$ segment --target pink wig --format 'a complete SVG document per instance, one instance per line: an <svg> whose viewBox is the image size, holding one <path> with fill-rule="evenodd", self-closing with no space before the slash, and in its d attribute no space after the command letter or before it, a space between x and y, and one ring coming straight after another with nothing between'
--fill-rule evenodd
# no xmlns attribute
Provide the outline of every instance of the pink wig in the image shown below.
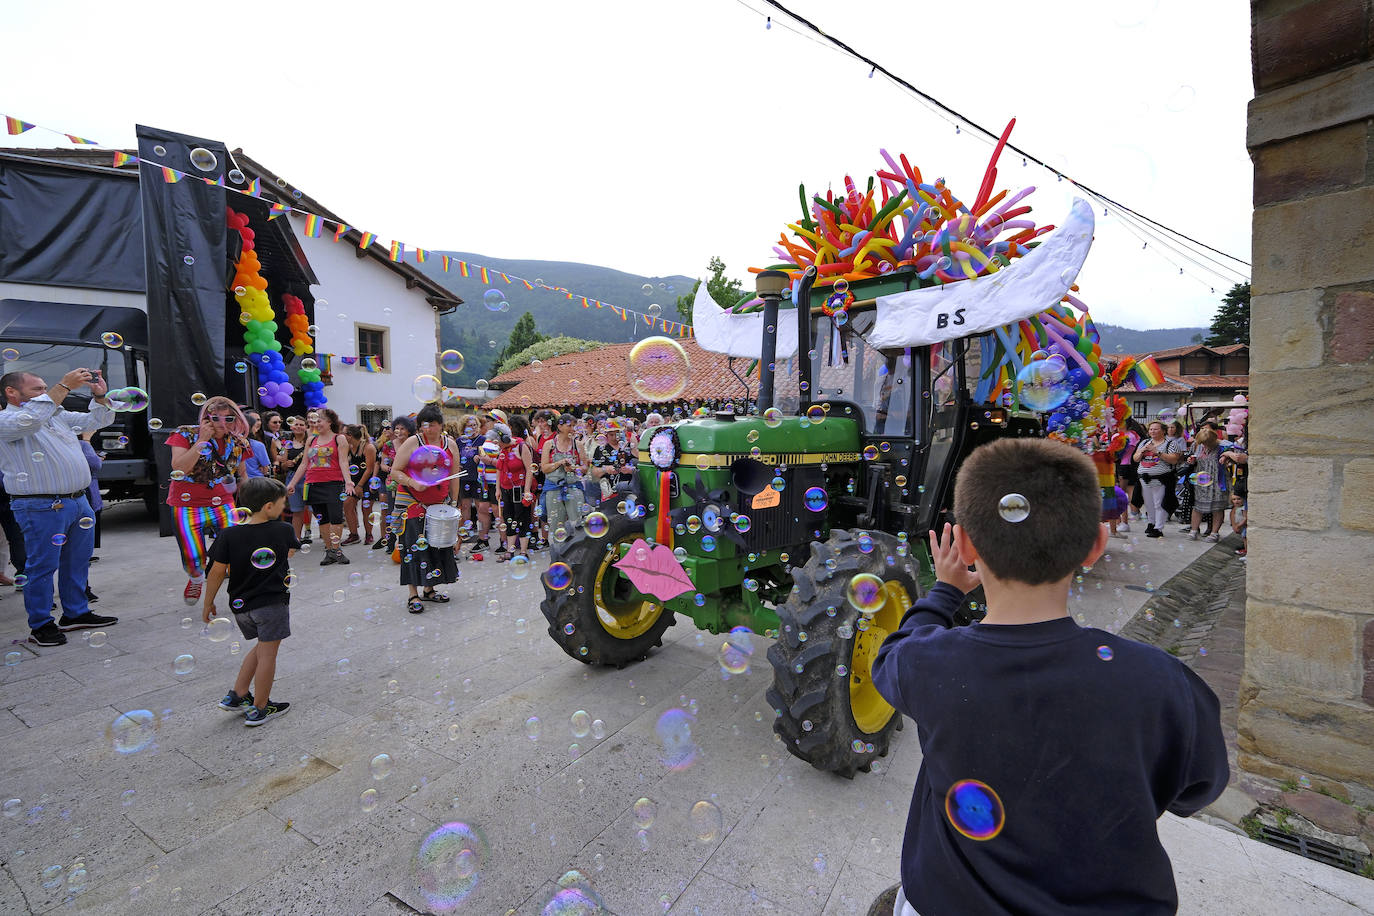
<svg viewBox="0 0 1374 916"><path fill-rule="evenodd" d="M210 412L215 411L231 410L235 418L229 425L229 429L232 434L241 438L246 438L249 431L249 425L239 406L226 397L217 396L208 400L201 408L198 419L198 423L203 423Z"/></svg>

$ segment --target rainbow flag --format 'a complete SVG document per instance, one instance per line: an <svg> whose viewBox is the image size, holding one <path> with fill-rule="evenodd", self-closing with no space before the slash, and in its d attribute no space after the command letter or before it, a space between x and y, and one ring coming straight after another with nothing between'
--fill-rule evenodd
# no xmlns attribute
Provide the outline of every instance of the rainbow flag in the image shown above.
<svg viewBox="0 0 1374 916"><path fill-rule="evenodd" d="M250 181L248 189L246 193L255 198L261 197L260 178L255 178Z"/></svg>
<svg viewBox="0 0 1374 916"><path fill-rule="evenodd" d="M459 267L460 275L465 278L470 276L468 263L460 260L458 263Z"/></svg>
<svg viewBox="0 0 1374 916"><path fill-rule="evenodd" d="M359 365L366 371L372 373L381 371L381 364L379 356L363 356L359 358Z"/></svg>
<svg viewBox="0 0 1374 916"><path fill-rule="evenodd" d="M1138 390L1143 390L1164 382L1164 375L1153 357L1148 356L1137 362L1131 374L1132 380L1136 383Z"/></svg>
<svg viewBox="0 0 1374 916"><path fill-rule="evenodd" d="M415 249L416 260L417 264L422 264L426 262L428 253L425 249L419 248Z"/></svg>
<svg viewBox="0 0 1374 916"><path fill-rule="evenodd" d="M359 243L359 248L365 250L371 247L376 237L374 233L363 231Z"/></svg>
<svg viewBox="0 0 1374 916"><path fill-rule="evenodd" d="M269 213L268 220L270 221L287 213L292 212L292 208L287 205L279 203L272 203L269 208Z"/></svg>
<svg viewBox="0 0 1374 916"><path fill-rule="evenodd" d="M508 285L512 282L509 276L504 273L498 272L502 278Z"/></svg>
<svg viewBox="0 0 1374 916"><path fill-rule="evenodd" d="M317 215L312 213L307 215L304 224L304 233L307 237L314 238L320 238L322 230L321 218Z"/></svg>
<svg viewBox="0 0 1374 916"><path fill-rule="evenodd" d="M404 260L405 244L398 241L394 240L390 243L389 256L390 261L397 262Z"/></svg>
<svg viewBox="0 0 1374 916"><path fill-rule="evenodd" d="M136 156L120 151L113 152L113 167L117 168L131 162L135 162L139 161Z"/></svg>
<svg viewBox="0 0 1374 916"><path fill-rule="evenodd" d="M527 280L521 278L521 281L524 285L527 290L533 290L533 285Z"/></svg>
<svg viewBox="0 0 1374 916"><path fill-rule="evenodd" d="M96 145L97 141L82 138L72 134L64 134L73 144L84 145Z"/></svg>
<svg viewBox="0 0 1374 916"><path fill-rule="evenodd" d="M483 284L490 284L489 274L487 268L481 266L480 270L480 274L481 280Z"/></svg>
<svg viewBox="0 0 1374 916"><path fill-rule="evenodd" d="M169 167L161 167L162 176L166 183L176 183L181 180L182 174L176 170Z"/></svg>
<svg viewBox="0 0 1374 916"><path fill-rule="evenodd" d="M338 242L348 230L350 228L345 224L339 221L336 225L333 235L333 241Z"/></svg>
<svg viewBox="0 0 1374 916"><path fill-rule="evenodd" d="M17 135L22 133L35 127L36 125L32 123L23 121L17 118L6 116L7 131L9 135Z"/></svg>
<svg viewBox="0 0 1374 916"><path fill-rule="evenodd" d="M443 271L446 273L448 272L450 267L451 257L446 255L441 255L441 259Z"/></svg>

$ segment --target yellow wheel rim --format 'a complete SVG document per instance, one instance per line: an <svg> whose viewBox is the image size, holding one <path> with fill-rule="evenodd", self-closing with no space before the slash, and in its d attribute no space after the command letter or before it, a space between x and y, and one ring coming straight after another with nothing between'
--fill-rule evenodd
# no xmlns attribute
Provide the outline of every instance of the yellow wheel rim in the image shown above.
<svg viewBox="0 0 1374 916"><path fill-rule="evenodd" d="M871 672L878 650L888 635L897 629L903 616L913 603L902 583L887 580L882 588L886 599L881 608L868 619L866 629L856 629L850 668L850 698L852 714L859 729L868 735L880 731L890 720L895 711L873 685Z"/></svg>
<svg viewBox="0 0 1374 916"><path fill-rule="evenodd" d="M657 620L662 612L661 605L651 600L645 600L612 565L620 559L619 545L631 543L643 534L634 533L611 544L597 571L594 589L594 605L602 627L611 636L621 639L632 639L645 633ZM628 598L617 598L613 592L628 587L632 595Z"/></svg>

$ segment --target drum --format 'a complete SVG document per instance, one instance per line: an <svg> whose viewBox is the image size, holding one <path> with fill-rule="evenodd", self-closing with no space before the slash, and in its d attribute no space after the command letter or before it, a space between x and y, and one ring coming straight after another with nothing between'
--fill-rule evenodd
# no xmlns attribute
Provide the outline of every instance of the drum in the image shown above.
<svg viewBox="0 0 1374 916"><path fill-rule="evenodd" d="M458 542L461 525L461 513L457 508L444 504L427 506L425 514L425 539L430 547L447 548L454 546Z"/></svg>

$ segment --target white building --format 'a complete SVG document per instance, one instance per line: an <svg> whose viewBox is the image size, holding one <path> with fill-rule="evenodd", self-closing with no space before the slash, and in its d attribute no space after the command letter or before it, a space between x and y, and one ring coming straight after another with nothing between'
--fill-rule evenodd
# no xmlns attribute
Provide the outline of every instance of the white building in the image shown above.
<svg viewBox="0 0 1374 916"><path fill-rule="evenodd" d="M289 217L298 240L319 284L313 286L317 358L325 374L327 401L345 423L361 423L375 431L382 420L415 412L422 404L411 390L416 376L427 374L438 376L439 315L460 305L462 300L412 263L390 261L389 249L379 240L363 251L359 246L363 230L351 227L335 241L335 225L346 221L294 186L279 184L279 177L237 149L231 155L249 178L259 178L265 193L270 191L290 206L323 217L326 222L318 238L304 235L305 215L293 214ZM375 357L381 368L369 372L363 357Z"/></svg>

